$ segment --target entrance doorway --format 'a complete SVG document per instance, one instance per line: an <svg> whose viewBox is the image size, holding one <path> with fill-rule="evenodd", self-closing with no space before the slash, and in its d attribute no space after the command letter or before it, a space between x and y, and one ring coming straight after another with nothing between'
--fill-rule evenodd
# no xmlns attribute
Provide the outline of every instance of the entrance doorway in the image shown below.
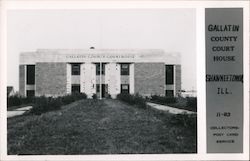
<svg viewBox="0 0 250 161"><path fill-rule="evenodd" d="M96 90L97 98L107 98L108 96L108 84L101 84L101 90L100 88L100 84L96 84Z"/></svg>

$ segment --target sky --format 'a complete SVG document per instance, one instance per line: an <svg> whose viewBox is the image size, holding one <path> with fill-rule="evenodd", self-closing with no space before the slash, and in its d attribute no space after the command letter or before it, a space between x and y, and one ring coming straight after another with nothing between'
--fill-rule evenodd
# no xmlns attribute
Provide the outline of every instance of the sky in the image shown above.
<svg viewBox="0 0 250 161"><path fill-rule="evenodd" d="M9 10L7 17L7 82L8 86L14 86L14 90L18 92L19 84L19 55L21 52L34 51L38 49L88 49L93 46L97 49L163 49L167 52L178 52L181 54L182 76L182 89L187 90L196 90L196 44L195 9L96 9L74 10L64 10Z"/></svg>

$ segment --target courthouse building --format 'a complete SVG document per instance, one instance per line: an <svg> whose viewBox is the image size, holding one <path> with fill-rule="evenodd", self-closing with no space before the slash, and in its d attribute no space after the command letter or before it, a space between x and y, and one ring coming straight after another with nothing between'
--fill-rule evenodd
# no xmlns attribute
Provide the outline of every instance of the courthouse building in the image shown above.
<svg viewBox="0 0 250 161"><path fill-rule="evenodd" d="M90 99L95 93L100 99L109 96L114 98L121 93L139 94L145 96L157 95L166 96L176 96L180 94L181 88L181 74L180 55L177 53L166 53L164 50L156 49L95 49L42 49L32 52L25 52L20 54L19 77L19 91L21 95L26 96L42 96L42 95L55 97L69 94L73 92L77 92L86 93Z"/></svg>

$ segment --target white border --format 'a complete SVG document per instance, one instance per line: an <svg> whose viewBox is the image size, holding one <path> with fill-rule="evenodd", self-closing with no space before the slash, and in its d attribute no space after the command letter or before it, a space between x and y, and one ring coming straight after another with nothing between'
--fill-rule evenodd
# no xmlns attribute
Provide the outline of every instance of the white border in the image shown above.
<svg viewBox="0 0 250 161"><path fill-rule="evenodd" d="M165 1L86 1L22 1L10 0L12 1L0 1L1 29L0 33L1 37L0 42L1 40L0 71L0 102L1 100L0 117L1 121L0 160L122 160L198 160L249 160L249 3L245 1L174 1L169 2ZM55 156L47 155L41 156L37 155L31 156L15 156L7 155L7 134L6 127L7 129L6 95L7 76L6 72L7 63L6 65L7 55L7 10L14 9L118 9L116 8L123 9L134 8L138 9L153 8L196 8L197 14L196 16L197 20L197 40L196 38L197 46L197 76L198 98L198 124L198 154L154 154L132 155L69 155L61 156L59 155ZM206 132L205 89L205 49L204 8L232 7L243 7L244 9L244 57L244 135L244 153L240 154L206 154Z"/></svg>

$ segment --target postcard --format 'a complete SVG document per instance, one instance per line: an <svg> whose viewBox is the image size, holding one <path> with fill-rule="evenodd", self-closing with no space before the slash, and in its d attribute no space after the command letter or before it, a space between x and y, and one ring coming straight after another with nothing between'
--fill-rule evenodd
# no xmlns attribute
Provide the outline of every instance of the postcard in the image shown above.
<svg viewBox="0 0 250 161"><path fill-rule="evenodd" d="M1 17L1 84L1 110L0 114L1 126L1 135L0 159L4 161L35 160L178 160L249 160L249 1L116 1L29 1L14 1L1 1L0 5Z"/></svg>

